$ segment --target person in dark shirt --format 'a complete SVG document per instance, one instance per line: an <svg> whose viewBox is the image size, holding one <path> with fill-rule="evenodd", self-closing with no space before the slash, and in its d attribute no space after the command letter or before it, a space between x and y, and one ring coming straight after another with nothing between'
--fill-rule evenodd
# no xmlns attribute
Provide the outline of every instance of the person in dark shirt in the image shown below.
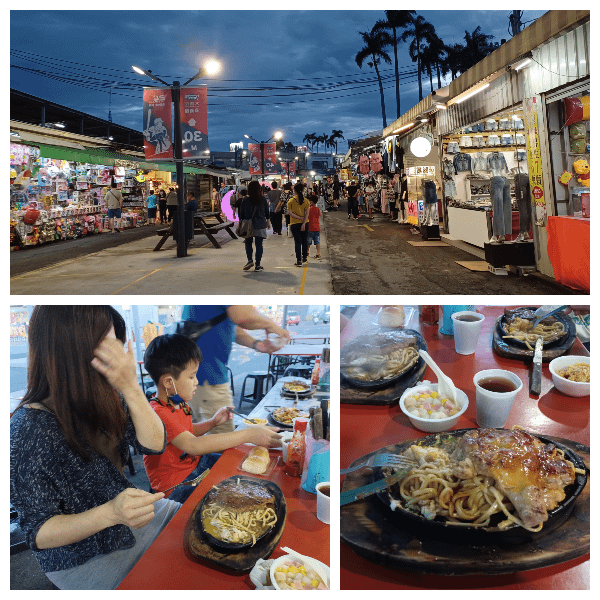
<svg viewBox="0 0 600 600"><path fill-rule="evenodd" d="M161 454L167 445L164 424L150 406L137 380L137 364L130 340L125 351L126 327L122 316L113 307L93 305L77 306L48 305L34 307L29 326L28 390L10 420L10 499L19 516L19 523L42 570L59 589L115 589L181 506L159 494L133 487L123 472L132 445L139 454Z"/></svg>
<svg viewBox="0 0 600 600"><path fill-rule="evenodd" d="M351 183L346 189L348 201L348 220L352 217L356 220L358 220L358 204L357 200L358 188L353 180Z"/></svg>

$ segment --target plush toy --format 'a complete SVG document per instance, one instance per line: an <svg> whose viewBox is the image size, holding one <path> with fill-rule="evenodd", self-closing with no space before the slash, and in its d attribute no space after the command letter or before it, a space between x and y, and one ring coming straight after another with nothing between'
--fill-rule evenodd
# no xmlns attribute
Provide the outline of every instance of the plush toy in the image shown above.
<svg viewBox="0 0 600 600"><path fill-rule="evenodd" d="M590 187L590 168L586 159L580 159L575 161L573 167L578 176L577 180L582 186L586 187Z"/></svg>

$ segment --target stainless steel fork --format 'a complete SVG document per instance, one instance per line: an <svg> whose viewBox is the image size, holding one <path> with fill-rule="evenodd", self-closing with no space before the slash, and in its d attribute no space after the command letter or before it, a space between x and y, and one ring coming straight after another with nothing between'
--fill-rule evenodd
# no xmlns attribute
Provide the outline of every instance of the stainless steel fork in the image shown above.
<svg viewBox="0 0 600 600"><path fill-rule="evenodd" d="M195 486L206 477L209 473L211 469L207 469L194 479L189 481L185 481L181 483L162 491L165 493L171 490L181 486Z"/></svg>
<svg viewBox="0 0 600 600"><path fill-rule="evenodd" d="M409 458L402 456L390 454L378 454L373 456L372 456L364 463L345 469L341 469L340 474L344 475L365 467L382 467L386 466L390 467L401 468L416 466L417 462Z"/></svg>

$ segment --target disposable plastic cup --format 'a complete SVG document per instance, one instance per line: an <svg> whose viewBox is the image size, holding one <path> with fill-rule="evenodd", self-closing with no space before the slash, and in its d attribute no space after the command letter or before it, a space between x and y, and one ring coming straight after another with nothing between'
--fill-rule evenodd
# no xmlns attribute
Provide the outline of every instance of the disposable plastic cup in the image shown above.
<svg viewBox="0 0 600 600"><path fill-rule="evenodd" d="M518 376L509 371L498 369L491 369L478 372L473 379L476 390L476 419L479 427L500 428L504 427L517 394L523 387L523 383ZM507 392L496 392L485 389L481 387L480 382L485 379L508 380L515 386L515 389Z"/></svg>
<svg viewBox="0 0 600 600"><path fill-rule="evenodd" d="M453 326L456 352L462 355L474 354L477 346L479 336L483 322L485 318L482 314L472 311L461 311L451 315ZM476 319L474 320L461 320L463 319Z"/></svg>
<svg viewBox="0 0 600 600"><path fill-rule="evenodd" d="M317 518L324 523L329 524L330 522L330 482L321 482L316 485L317 497Z"/></svg>

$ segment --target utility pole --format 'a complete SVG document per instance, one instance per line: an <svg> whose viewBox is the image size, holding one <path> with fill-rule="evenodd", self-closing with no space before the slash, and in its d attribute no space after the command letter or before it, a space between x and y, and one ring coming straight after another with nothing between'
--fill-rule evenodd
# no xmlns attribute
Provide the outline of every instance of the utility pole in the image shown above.
<svg viewBox="0 0 600 600"><path fill-rule="evenodd" d="M523 23L522 25L521 19L523 12L518 10L513 10L509 16L510 27L509 31L513 37L519 33L520 33Z"/></svg>

